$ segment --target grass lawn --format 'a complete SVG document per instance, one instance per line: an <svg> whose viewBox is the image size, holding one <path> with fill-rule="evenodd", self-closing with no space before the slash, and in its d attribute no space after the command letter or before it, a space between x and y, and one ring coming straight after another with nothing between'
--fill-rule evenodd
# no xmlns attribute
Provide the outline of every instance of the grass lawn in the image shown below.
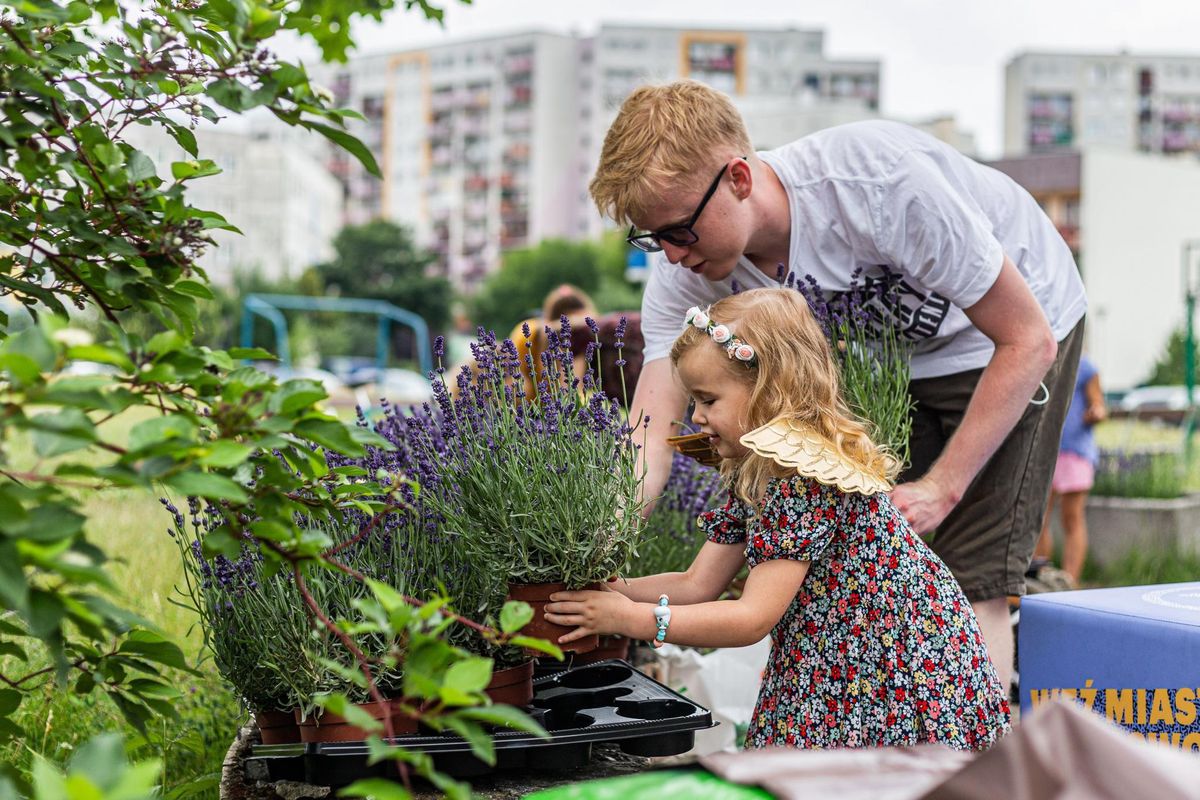
<svg viewBox="0 0 1200 800"><path fill-rule="evenodd" d="M27 768L35 752L55 762L65 761L78 745L99 731L123 730L134 757L158 757L165 762L164 786L168 791L195 780L195 798L217 798L215 783L204 789L218 769L244 715L231 691L221 681L210 664L200 662L198 676L179 674L177 684L184 694L176 704L181 720L156 719L144 736L127 726L112 702L98 691L82 697L48 682L21 704L16 721L39 735L0 747L0 757L7 763ZM120 592L114 601L145 618L183 648L193 664L201 660L202 637L194 613L172 602L181 599L175 590L182 577L178 550L166 531L171 520L154 493L139 490L117 489L79 492L79 508L87 516L86 536L110 556L109 572ZM29 447L18 441L7 450L16 469L46 471L53 467L37 461ZM29 666L8 657L0 661L4 674L21 675L45 665L44 654L35 653ZM146 413L125 415L109 423L118 442ZM207 775L208 781L196 780Z"/></svg>

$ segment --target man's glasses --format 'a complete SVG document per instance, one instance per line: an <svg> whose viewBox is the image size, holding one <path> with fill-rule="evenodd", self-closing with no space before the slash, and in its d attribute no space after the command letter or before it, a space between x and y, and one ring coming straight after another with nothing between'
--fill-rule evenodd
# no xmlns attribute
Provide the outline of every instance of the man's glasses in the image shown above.
<svg viewBox="0 0 1200 800"><path fill-rule="evenodd" d="M696 244L700 239L693 229L701 214L722 180L728 165L724 165L714 179L690 219L682 225L670 226L655 232L638 232L632 225L627 238L627 242L640 250L647 252L658 252L663 249L662 241L677 247L686 247Z"/></svg>

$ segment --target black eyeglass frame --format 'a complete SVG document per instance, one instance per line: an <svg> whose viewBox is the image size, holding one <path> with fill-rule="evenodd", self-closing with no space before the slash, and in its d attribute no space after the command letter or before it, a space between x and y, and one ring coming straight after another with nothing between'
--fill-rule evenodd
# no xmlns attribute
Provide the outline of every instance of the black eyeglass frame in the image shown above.
<svg viewBox="0 0 1200 800"><path fill-rule="evenodd" d="M626 239L627 243L644 252L659 252L663 250L661 242L664 240L671 245L679 247L690 247L700 240L693 228L707 204L715 192L730 165L726 164L713 180L689 221L681 225L669 226L658 231L638 233L635 226L631 226Z"/></svg>

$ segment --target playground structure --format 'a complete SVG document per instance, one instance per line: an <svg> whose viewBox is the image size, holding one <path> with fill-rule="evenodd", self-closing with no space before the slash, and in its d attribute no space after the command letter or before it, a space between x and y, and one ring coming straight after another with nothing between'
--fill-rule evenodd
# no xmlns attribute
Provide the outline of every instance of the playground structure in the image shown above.
<svg viewBox="0 0 1200 800"><path fill-rule="evenodd" d="M241 347L253 347L253 319L256 314L271 323L275 333L276 342L275 351L283 368L292 367L288 337L288 323L281 310L324 311L375 315L378 319L376 343L376 363L379 376L386 369L393 321L412 329L415 338L417 360L422 374L427 376L432 369L432 354L428 328L421 316L384 301L371 299L252 293L244 297L241 324Z"/></svg>

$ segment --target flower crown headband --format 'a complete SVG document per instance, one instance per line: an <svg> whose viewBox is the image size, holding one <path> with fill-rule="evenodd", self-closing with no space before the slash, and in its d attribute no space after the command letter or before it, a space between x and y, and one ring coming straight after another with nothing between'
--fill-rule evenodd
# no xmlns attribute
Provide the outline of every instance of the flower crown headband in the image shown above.
<svg viewBox="0 0 1200 800"><path fill-rule="evenodd" d="M724 348L729 358L738 360L744 363L749 367L757 366L757 358L753 347L734 336L727 326L723 324L714 324L708 314L698 306L693 306L687 312L685 318L686 323L708 334L713 340Z"/></svg>

